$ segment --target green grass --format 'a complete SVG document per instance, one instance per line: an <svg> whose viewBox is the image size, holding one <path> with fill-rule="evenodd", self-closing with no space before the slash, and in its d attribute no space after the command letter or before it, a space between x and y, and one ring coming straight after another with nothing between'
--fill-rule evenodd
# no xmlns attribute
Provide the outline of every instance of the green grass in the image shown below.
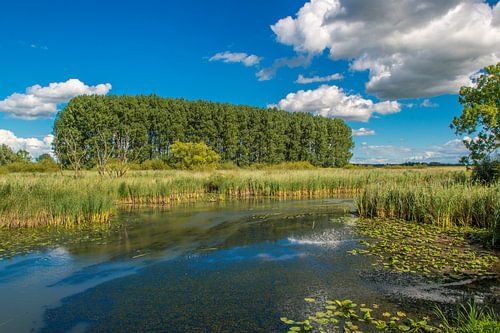
<svg viewBox="0 0 500 333"><path fill-rule="evenodd" d="M435 311L441 321L444 331L448 333L500 333L500 317L492 309L483 309L473 302L470 302L466 305L460 304L457 312L453 318L450 321L439 308Z"/></svg>
<svg viewBox="0 0 500 333"><path fill-rule="evenodd" d="M467 183L445 184L439 183L429 184L398 184L368 185L357 195L356 206L360 216L370 218L394 219L431 224L443 228L464 227L479 228L485 231L487 235L482 237L481 241L487 245L494 246L498 244L500 224L500 185L498 184L489 187ZM478 231L473 229L473 234L479 235Z"/></svg>
<svg viewBox="0 0 500 333"><path fill-rule="evenodd" d="M234 169L203 172L170 170L152 171L131 171L123 178L100 177L96 172L86 171L81 178L74 179L69 171L64 176L57 173L20 173L0 175L0 226L14 227L19 226L33 226L43 224L77 224L85 222L105 222L118 205L165 205L180 201L221 200L232 198L272 197L284 199L335 196L359 197L358 206L363 216L397 215L402 218L417 218L421 221L446 225L451 223L482 226L491 226L493 217L498 215L498 195L493 194L498 188L491 189L469 185L467 172L459 168L393 169L312 169L294 170L265 168L261 170ZM417 191L415 200L409 201L413 191ZM421 198L420 193L430 193L428 198Z"/></svg>

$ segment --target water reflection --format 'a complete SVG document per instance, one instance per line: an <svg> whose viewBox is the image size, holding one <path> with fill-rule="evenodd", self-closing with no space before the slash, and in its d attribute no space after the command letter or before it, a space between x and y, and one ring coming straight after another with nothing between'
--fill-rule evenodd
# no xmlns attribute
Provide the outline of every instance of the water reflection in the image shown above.
<svg viewBox="0 0 500 333"><path fill-rule="evenodd" d="M315 306L302 301L304 297L333 297L357 299L367 303L379 303L389 308L399 308L403 302L406 312L426 310L425 299L435 295L422 294L422 298L416 300L411 293L416 283L411 285L402 277L374 271L370 257L346 255L360 241L348 221L353 202L348 200L305 200L295 201L232 202L179 207L161 210L149 209L122 211L116 217L112 228L94 238L70 232L60 239L71 239L47 250L16 256L0 263L0 332L258 332L284 331L279 316L301 318Z"/></svg>

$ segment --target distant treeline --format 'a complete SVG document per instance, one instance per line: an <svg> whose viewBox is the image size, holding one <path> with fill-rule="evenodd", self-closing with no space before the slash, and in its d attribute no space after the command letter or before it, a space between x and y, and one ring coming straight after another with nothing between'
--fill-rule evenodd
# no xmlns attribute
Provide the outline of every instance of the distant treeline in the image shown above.
<svg viewBox="0 0 500 333"><path fill-rule="evenodd" d="M186 142L204 142L221 156L221 161L231 161L241 166L257 163L275 164L287 161L307 161L317 166L327 167L347 165L352 155L351 150L353 146L351 130L342 120L325 118L304 113L290 113L278 110L203 101L188 101L183 99L163 98L155 95L143 96L82 96L72 99L58 115L54 127L55 140L54 144L56 154L63 162L80 159L83 167L99 164L99 160L109 158L140 162L157 159L168 161L171 155L171 145L177 141Z"/></svg>

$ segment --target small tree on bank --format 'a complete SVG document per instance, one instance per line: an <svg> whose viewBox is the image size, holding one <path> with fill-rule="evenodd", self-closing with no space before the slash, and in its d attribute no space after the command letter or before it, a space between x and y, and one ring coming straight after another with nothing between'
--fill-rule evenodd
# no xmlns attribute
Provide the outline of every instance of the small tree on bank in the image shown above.
<svg viewBox="0 0 500 333"><path fill-rule="evenodd" d="M467 165L472 165L474 169L473 176L476 180L487 183L498 180L499 172L498 150L500 138L500 63L486 67L483 72L478 78L474 80L474 85L470 87L465 86L460 89L459 96L459 101L463 106L462 114L458 117L454 118L451 126L458 135L467 135L463 142L466 147L469 151L469 155L462 158L461 162ZM474 138L469 138L470 135L474 135Z"/></svg>
<svg viewBox="0 0 500 333"><path fill-rule="evenodd" d="M215 168L220 159L219 155L203 142L197 143L193 143L187 142L187 143L176 141L171 147L172 158L176 168L193 170L196 169L206 169Z"/></svg>

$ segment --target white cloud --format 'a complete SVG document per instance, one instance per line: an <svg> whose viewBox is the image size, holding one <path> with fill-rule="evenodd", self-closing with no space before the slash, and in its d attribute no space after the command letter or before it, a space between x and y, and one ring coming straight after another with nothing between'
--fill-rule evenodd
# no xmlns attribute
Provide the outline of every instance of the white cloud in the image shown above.
<svg viewBox="0 0 500 333"><path fill-rule="evenodd" d="M348 95L343 89L336 86L323 85L313 90L300 90L295 93L290 93L275 106L290 112L305 112L332 118L339 118L352 121L367 121L372 117L374 113L383 115L400 112L401 108L399 103L395 101L387 101L376 103L369 99L365 99L359 95Z"/></svg>
<svg viewBox="0 0 500 333"><path fill-rule="evenodd" d="M301 74L300 74L295 82L301 84L305 84L321 82L328 82L336 80L340 80L344 78L342 74L337 73L329 75L320 77L322 76L305 77Z"/></svg>
<svg viewBox="0 0 500 333"><path fill-rule="evenodd" d="M261 58L255 55L250 55L246 53L236 53L227 51L223 52L217 53L208 60L211 61L222 61L226 63L241 63L248 67L256 65L261 61Z"/></svg>
<svg viewBox="0 0 500 333"><path fill-rule="evenodd" d="M0 101L0 112L5 112L17 118L28 119L33 119L45 117L50 117L58 111L58 105L68 102L72 98L81 95L104 95L108 93L112 87L109 83L103 84L99 84L95 86L89 86L77 79L70 79L64 82L51 83L47 86L43 87L38 84L27 88L25 93L15 93Z"/></svg>
<svg viewBox="0 0 500 333"><path fill-rule="evenodd" d="M424 99L424 100L421 104L422 107L427 108L435 108L439 106L437 103L435 103L428 99Z"/></svg>
<svg viewBox="0 0 500 333"><path fill-rule="evenodd" d="M352 135L356 137L359 136L370 136L375 135L375 131L367 128L362 127L358 129L352 129Z"/></svg>
<svg viewBox="0 0 500 333"><path fill-rule="evenodd" d="M389 99L425 97L458 92L459 86L471 84L470 77L483 67L498 62L500 58L500 2L493 7L481 1L475 0L403 0L311 0L300 9L295 18L289 16L280 20L271 27L280 43L293 46L297 52L311 54L321 54L325 49L329 50L331 59L335 60L346 59L351 61L351 69L359 71L369 70L369 80L366 85L367 92L380 98Z"/></svg>
<svg viewBox="0 0 500 333"><path fill-rule="evenodd" d="M31 155L35 158L42 154L47 153L52 153L52 144L54 137L52 134L47 135L41 139L35 138L25 138L17 137L13 132L8 130L0 129L0 145L5 144L11 148L12 150L16 152L21 149L27 150Z"/></svg>
<svg viewBox="0 0 500 333"><path fill-rule="evenodd" d="M443 144L431 146L427 148L419 148L402 146L386 145L369 145L363 142L360 148L355 149L353 163L379 164L389 163L420 162L430 162L453 163L458 163L458 160L468 152L460 139L453 139Z"/></svg>
<svg viewBox="0 0 500 333"><path fill-rule="evenodd" d="M306 55L300 55L290 58L282 58L276 59L271 67L264 68L256 73L256 75L259 81L265 81L270 80L275 77L278 70L283 67L294 68L301 67L305 67L309 66L312 60L312 56Z"/></svg>

